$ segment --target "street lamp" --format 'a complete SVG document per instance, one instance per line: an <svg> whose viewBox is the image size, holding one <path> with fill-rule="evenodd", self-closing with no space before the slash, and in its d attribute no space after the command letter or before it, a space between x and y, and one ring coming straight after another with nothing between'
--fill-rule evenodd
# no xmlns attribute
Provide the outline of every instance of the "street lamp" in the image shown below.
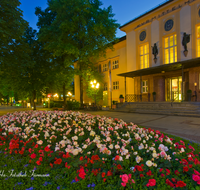
<svg viewBox="0 0 200 190"><path fill-rule="evenodd" d="M90 82L91 86L95 91L95 95L94 93L95 97L95 107L96 105L96 90L100 89L99 88L99 82L98 84L96 80L95 80Z"/></svg>

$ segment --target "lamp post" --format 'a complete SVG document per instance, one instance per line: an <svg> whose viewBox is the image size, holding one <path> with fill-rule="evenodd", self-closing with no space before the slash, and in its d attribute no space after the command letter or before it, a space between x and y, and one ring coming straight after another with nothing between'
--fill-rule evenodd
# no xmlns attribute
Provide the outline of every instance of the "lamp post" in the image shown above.
<svg viewBox="0 0 200 190"><path fill-rule="evenodd" d="M96 95L97 91L95 91L99 89L99 82L98 84L96 80L93 81L90 82L92 88L94 89L95 93L94 92L95 98L95 108L96 106Z"/></svg>

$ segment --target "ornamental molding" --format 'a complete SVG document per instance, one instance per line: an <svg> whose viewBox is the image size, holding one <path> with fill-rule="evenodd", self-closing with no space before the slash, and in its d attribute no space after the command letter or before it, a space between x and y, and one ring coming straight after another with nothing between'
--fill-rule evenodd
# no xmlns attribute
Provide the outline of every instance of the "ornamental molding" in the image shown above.
<svg viewBox="0 0 200 190"><path fill-rule="evenodd" d="M195 1L198 1L196 0L188 0L184 2L179 4L179 5L173 7L165 11L164 11L160 14L151 18L152 19L149 19L142 23L138 25L134 28L134 30L146 24L153 22L155 20L167 15L168 14L172 12L182 8L183 7L192 3Z"/></svg>

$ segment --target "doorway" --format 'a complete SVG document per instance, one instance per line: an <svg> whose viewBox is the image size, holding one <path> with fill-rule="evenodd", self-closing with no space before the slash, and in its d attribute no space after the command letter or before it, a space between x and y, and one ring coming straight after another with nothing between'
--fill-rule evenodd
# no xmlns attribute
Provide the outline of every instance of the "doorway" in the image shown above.
<svg viewBox="0 0 200 190"><path fill-rule="evenodd" d="M180 102L182 99L182 78L180 75L179 77L175 77L166 79L167 93L166 97L166 101L173 101Z"/></svg>

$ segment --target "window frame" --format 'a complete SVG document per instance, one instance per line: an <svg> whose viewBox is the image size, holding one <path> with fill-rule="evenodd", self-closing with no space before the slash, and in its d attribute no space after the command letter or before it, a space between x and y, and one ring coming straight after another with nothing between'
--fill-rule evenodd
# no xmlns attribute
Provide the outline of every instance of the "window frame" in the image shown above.
<svg viewBox="0 0 200 190"><path fill-rule="evenodd" d="M198 38L198 28L200 27L199 23L198 25L196 25L196 35L195 38L197 39L195 41L196 41L196 57L200 57L200 45L199 45L199 51L198 51L198 39L200 43L200 37ZM199 53L198 53L199 52Z"/></svg>
<svg viewBox="0 0 200 190"><path fill-rule="evenodd" d="M119 59L113 59L112 62L112 67L113 71L114 69L118 69L119 67ZM117 68L116 66L117 64ZM114 63L115 63L115 64L114 65Z"/></svg>
<svg viewBox="0 0 200 190"><path fill-rule="evenodd" d="M104 91L108 91L108 83L104 83Z"/></svg>
<svg viewBox="0 0 200 190"><path fill-rule="evenodd" d="M112 90L119 90L119 85L119 81L113 81L112 84ZM113 89L115 88L113 87L118 87L118 88ZM116 84L113 83L118 83Z"/></svg>
<svg viewBox="0 0 200 190"><path fill-rule="evenodd" d="M165 64L169 64L177 62L178 57L178 53L177 48L178 48L177 44L177 40L178 38L176 33L172 33L168 35L163 37L163 49L164 59L163 63ZM170 39L173 35L173 44L171 47L170 43ZM166 40L164 39L168 38L168 45L166 48ZM171 48L173 51L173 56L171 56ZM168 50L168 55L166 54L166 50ZM175 39L175 35L176 37L176 42ZM172 63L171 60L171 59L173 59ZM165 60L169 59L168 60L168 61ZM167 59L166 57L167 55Z"/></svg>
<svg viewBox="0 0 200 190"><path fill-rule="evenodd" d="M142 69L149 68L149 43L147 42L148 43L144 43L139 46L139 55L140 69ZM147 46L148 48L148 53L145 54L144 51L145 46ZM145 57L147 54L147 67L145 67ZM141 47L143 47L143 54L141 54ZM142 60L141 57L143 57L143 63L140 61Z"/></svg>
<svg viewBox="0 0 200 190"><path fill-rule="evenodd" d="M148 89L149 91L148 86L148 80L142 80L142 93L148 93ZM143 88L145 88L145 92L143 92ZM144 84L144 85L143 86L143 84Z"/></svg>
<svg viewBox="0 0 200 190"><path fill-rule="evenodd" d="M109 71L108 70L108 63L104 63L103 66L103 72Z"/></svg>

